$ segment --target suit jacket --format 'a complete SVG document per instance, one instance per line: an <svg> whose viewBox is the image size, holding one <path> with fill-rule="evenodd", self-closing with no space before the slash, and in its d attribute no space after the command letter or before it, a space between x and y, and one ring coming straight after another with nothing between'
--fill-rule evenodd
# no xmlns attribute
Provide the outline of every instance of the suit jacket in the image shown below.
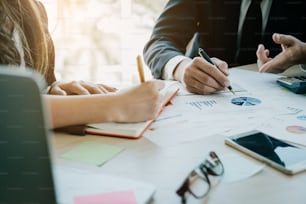
<svg viewBox="0 0 306 204"><path fill-rule="evenodd" d="M203 47L210 56L217 57L227 62L230 67L241 65L240 63L235 61L235 55L237 48L237 35L239 20L241 1L201 0L170 0L157 20L150 39L145 46L143 52L145 61L150 68L155 78L160 78L162 70L167 62L175 56L184 54L188 51L188 56L193 57L197 56L197 47ZM306 41L306 1L302 0L297 1L283 0L274 0L272 4L267 24L262 43L271 51L271 55L274 56L281 51L280 46L275 44L272 39L272 35L274 32L293 35L303 41ZM194 41L191 50L186 50L186 46L195 33L199 34L198 38ZM248 58L248 63L256 63L256 53Z"/></svg>

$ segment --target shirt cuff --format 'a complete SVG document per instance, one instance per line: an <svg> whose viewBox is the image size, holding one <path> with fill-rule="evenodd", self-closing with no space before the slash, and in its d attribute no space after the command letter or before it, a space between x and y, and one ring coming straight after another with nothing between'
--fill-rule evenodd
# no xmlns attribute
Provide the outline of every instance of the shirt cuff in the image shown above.
<svg viewBox="0 0 306 204"><path fill-rule="evenodd" d="M174 71L178 64L185 59L188 59L188 57L182 56L176 56L174 57L167 62L163 70L162 75L162 79L167 80L173 80L174 78Z"/></svg>

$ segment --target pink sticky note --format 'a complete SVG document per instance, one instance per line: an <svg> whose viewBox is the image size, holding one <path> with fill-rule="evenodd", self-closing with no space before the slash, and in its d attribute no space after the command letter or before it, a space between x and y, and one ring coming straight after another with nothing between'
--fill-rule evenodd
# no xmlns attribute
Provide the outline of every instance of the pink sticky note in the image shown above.
<svg viewBox="0 0 306 204"><path fill-rule="evenodd" d="M121 203L128 204L137 204L137 202L134 193L131 191L127 192L113 192L98 194L92 195L76 196L74 200L74 204L123 204Z"/></svg>

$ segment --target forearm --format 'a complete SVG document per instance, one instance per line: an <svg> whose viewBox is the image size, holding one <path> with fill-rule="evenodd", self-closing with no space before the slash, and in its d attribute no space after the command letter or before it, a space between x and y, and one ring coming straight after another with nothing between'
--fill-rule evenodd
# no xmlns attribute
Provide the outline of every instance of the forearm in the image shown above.
<svg viewBox="0 0 306 204"><path fill-rule="evenodd" d="M84 124L100 122L105 122L114 121L116 116L115 109L112 105L112 98L115 97L111 95L105 96L98 95L82 96L53 96L45 95L44 98L46 102L49 113L50 118L49 119L51 123L49 127L54 128L72 125Z"/></svg>
<svg viewBox="0 0 306 204"><path fill-rule="evenodd" d="M73 125L104 122L142 122L156 117L160 107L160 95L159 91L164 87L164 82L155 80L157 81L146 82L132 88L114 93L88 95L66 96L44 95L44 97L50 117L50 127L55 128Z"/></svg>

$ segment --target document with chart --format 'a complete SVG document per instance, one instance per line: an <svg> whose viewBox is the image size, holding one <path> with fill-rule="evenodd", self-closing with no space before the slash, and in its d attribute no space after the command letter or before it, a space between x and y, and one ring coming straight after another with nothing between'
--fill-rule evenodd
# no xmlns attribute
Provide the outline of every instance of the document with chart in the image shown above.
<svg viewBox="0 0 306 204"><path fill-rule="evenodd" d="M228 91L224 91L210 95L200 95L192 94L182 88L181 87L177 97L172 100L172 105L167 107L151 127L151 131L146 132L146 136L150 139L159 144L169 145L177 143L181 143L195 140L217 134L227 135L259 128L264 121L268 121L271 116L287 113L286 106L292 102L288 100L294 96L288 96L289 92L285 92L275 83L277 75L269 74L264 74L243 70L232 70L231 76L232 76L231 82L235 95ZM303 98L299 98L294 102L299 104L303 102Z"/></svg>

